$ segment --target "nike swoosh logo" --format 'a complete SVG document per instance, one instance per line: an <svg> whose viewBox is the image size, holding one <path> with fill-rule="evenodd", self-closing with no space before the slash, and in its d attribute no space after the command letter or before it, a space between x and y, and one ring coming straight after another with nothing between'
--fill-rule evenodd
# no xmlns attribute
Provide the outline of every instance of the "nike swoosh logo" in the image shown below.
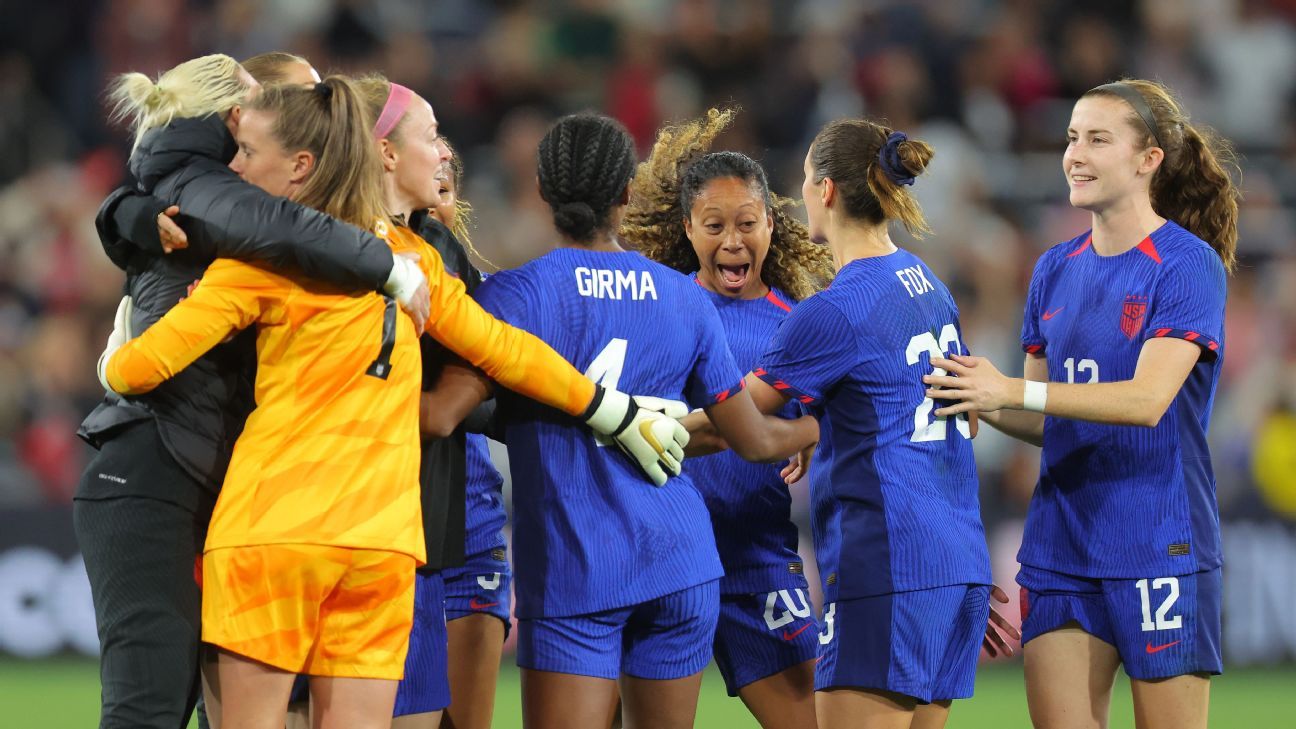
<svg viewBox="0 0 1296 729"><path fill-rule="evenodd" d="M1046 321L1051 319L1064 309L1066 307L1060 307L1050 312L1047 311L1042 314L1042 319Z"/></svg>
<svg viewBox="0 0 1296 729"><path fill-rule="evenodd" d="M480 610L496 606L500 603L497 602L492 602L484 603L478 602L477 598L474 597L470 599L469 607L474 610Z"/></svg>
<svg viewBox="0 0 1296 729"><path fill-rule="evenodd" d="M796 630L790 633L784 630L782 636L785 641L791 641L810 627L813 623L808 622Z"/></svg>
<svg viewBox="0 0 1296 729"><path fill-rule="evenodd" d="M1169 648L1182 642L1182 639L1162 645L1154 647L1149 641L1146 646L1146 654L1153 654Z"/></svg>

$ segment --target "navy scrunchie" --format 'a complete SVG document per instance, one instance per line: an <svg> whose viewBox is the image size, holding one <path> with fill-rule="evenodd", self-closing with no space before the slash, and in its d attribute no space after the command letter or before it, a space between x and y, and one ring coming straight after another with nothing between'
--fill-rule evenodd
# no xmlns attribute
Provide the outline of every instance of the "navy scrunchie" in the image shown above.
<svg viewBox="0 0 1296 729"><path fill-rule="evenodd" d="M898 146L909 138L904 132L894 131L889 135L879 151L878 157L881 168L887 178L897 185L904 186L910 186L914 184L916 179L904 165L899 155Z"/></svg>

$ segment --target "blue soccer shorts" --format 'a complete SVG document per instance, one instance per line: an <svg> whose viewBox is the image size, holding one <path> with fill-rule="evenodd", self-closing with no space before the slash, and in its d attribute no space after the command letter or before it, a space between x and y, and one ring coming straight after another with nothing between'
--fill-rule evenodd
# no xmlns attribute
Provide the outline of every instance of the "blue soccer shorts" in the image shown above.
<svg viewBox="0 0 1296 729"><path fill-rule="evenodd" d="M445 618L447 622L476 614L489 614L504 622L506 638L511 628L510 616L512 575L504 545L468 555L463 566L443 570L441 574L445 585Z"/></svg>
<svg viewBox="0 0 1296 729"><path fill-rule="evenodd" d="M450 704L450 692L448 676L448 639L445 622L445 594L441 574L419 575L415 579L415 612L403 679L398 686L393 717L439 711Z"/></svg>
<svg viewBox="0 0 1296 729"><path fill-rule="evenodd" d="M448 640L445 623L443 582L439 574L417 574L415 578L415 594L414 615L404 669L404 677L398 686L393 716L427 713L444 709L451 702L448 675ZM309 701L308 676L298 675L290 695L290 704Z"/></svg>
<svg viewBox="0 0 1296 729"><path fill-rule="evenodd" d="M1127 674L1133 679L1150 680L1193 673L1222 674L1221 636L1222 571L1218 568L1193 574L1132 579L1107 579L1080 577L1023 565L1016 579L1022 589L1021 600L1023 645L1036 637L1074 621L1086 632L1117 648Z"/></svg>
<svg viewBox="0 0 1296 729"><path fill-rule="evenodd" d="M517 665L526 669L615 679L623 674L637 678L667 680L683 678L700 672L710 660L719 608L719 580L714 580L635 605L577 616L518 619Z"/></svg>
<svg viewBox="0 0 1296 729"><path fill-rule="evenodd" d="M989 585L956 585L836 601L825 606L820 657L816 672L816 690L843 689L870 689L890 691L915 698L919 703L972 697L979 655L989 613Z"/></svg>
<svg viewBox="0 0 1296 729"><path fill-rule="evenodd" d="M714 656L730 696L737 696L741 688L791 667L816 658L819 651L819 626L805 590L800 587L752 594L722 595L714 645Z"/></svg>

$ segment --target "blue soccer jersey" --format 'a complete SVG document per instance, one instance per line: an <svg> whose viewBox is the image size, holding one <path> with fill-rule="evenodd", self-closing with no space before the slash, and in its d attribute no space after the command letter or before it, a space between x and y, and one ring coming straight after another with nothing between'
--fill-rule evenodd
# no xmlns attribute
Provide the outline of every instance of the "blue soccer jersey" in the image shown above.
<svg viewBox="0 0 1296 729"><path fill-rule="evenodd" d="M1095 253L1088 233L1048 250L1038 262L1031 280L1021 341L1026 352L1047 358L1049 381L1087 383L1132 380L1144 341L1157 337L1178 337L1201 346L1201 357L1160 422L1153 428L1101 424L1046 416L1040 479L1030 504L1019 562L1071 575L1110 578L1181 575L1221 565L1218 507L1206 433L1223 355L1226 276L1222 263L1210 246L1173 222L1167 222L1134 248L1113 257Z"/></svg>
<svg viewBox="0 0 1296 729"><path fill-rule="evenodd" d="M656 489L616 447L603 447L579 420L506 392L500 393L513 484L516 611L520 618L573 616L633 605L719 578L722 572L704 500L686 474ZM540 337L593 380L628 393L684 400L694 407L710 406L740 389L742 376L726 346L722 324L701 290L690 278L632 252L615 253L559 248L515 270L495 274L479 290L478 299L489 312Z"/></svg>
<svg viewBox="0 0 1296 729"><path fill-rule="evenodd" d="M820 440L812 459L809 474L811 506L811 528L816 562L820 579L824 605L837 601L838 583L837 571L841 546L841 506L832 490L833 442L831 419L821 405L809 408L818 419L820 428Z"/></svg>
<svg viewBox="0 0 1296 729"><path fill-rule="evenodd" d="M470 433L466 436L466 462L465 466L466 494L465 555L471 555L504 545L502 530L507 520L502 497L503 478L491 461L486 436Z"/></svg>
<svg viewBox="0 0 1296 729"><path fill-rule="evenodd" d="M730 450L708 456L688 459L683 467L705 499L710 512L718 550L726 573L720 585L722 594L767 592L774 589L804 587L805 581L801 560L797 553L798 531L790 519L791 503L790 493L780 474L782 464L758 464L745 461ZM793 300L781 291L773 290L765 297L758 299L736 299L701 289L717 310L724 328L729 348L741 371L750 371L767 348L778 326L792 309ZM796 404L789 403L778 415L787 418L800 416Z"/></svg>
<svg viewBox="0 0 1296 729"><path fill-rule="evenodd" d="M956 306L948 290L916 255L900 250L885 256L854 260L843 267L829 289L800 303L786 319L755 374L774 387L810 405L820 404L831 422L831 489L840 506L838 597L845 599L946 585L990 582L989 557L980 516L977 474L966 419L935 417L921 378L932 371L930 357L964 352Z"/></svg>

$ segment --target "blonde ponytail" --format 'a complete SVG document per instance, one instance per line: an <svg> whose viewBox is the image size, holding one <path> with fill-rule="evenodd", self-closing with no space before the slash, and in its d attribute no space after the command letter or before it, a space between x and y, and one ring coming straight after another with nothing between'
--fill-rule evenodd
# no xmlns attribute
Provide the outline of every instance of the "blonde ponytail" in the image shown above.
<svg viewBox="0 0 1296 729"><path fill-rule="evenodd" d="M108 97L111 108L111 117L115 122L127 121L135 134L135 146L147 131L167 124L177 118L194 118L216 113L224 113L244 101L249 88L240 76L241 68L236 60L224 54L214 54L187 61L164 73L154 82L142 73L125 73L116 78L110 88Z"/></svg>

